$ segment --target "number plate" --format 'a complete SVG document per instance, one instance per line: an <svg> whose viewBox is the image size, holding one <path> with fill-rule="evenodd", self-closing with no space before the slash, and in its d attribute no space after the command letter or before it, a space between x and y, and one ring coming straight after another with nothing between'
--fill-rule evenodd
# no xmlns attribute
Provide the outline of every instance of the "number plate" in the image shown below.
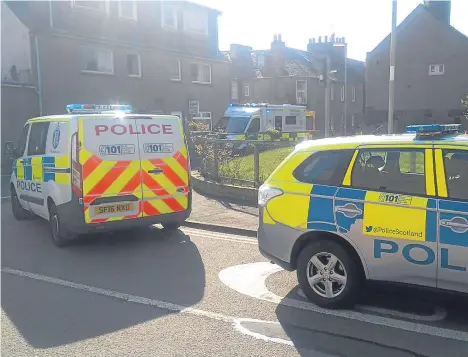
<svg viewBox="0 0 468 357"><path fill-rule="evenodd" d="M96 207L94 207L94 214L97 215L103 215L117 213L124 213L128 212L133 211L134 207L134 203L123 203L121 204L103 205Z"/></svg>
<svg viewBox="0 0 468 357"><path fill-rule="evenodd" d="M143 145L144 152L147 153L172 153L173 151L173 144L171 143L147 143Z"/></svg>
<svg viewBox="0 0 468 357"><path fill-rule="evenodd" d="M135 146L130 144L117 144L115 145L100 145L99 148L100 155L125 155L134 154L135 152Z"/></svg>

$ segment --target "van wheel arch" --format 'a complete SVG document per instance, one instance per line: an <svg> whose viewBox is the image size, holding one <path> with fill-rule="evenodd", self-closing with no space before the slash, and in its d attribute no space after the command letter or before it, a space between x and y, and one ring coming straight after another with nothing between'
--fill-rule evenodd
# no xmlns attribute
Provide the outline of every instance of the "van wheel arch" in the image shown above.
<svg viewBox="0 0 468 357"><path fill-rule="evenodd" d="M303 248L307 246L310 242L320 240L331 240L335 242L340 245L350 253L360 270L362 278L367 278L367 271L364 264L363 259L356 250L347 240L340 236L336 234L329 232L319 231L305 232L295 243L291 255L291 263L294 270L297 269L297 262L299 255Z"/></svg>
<svg viewBox="0 0 468 357"><path fill-rule="evenodd" d="M47 199L47 209L50 214L50 210L53 205L55 206L55 203L53 199L49 196Z"/></svg>

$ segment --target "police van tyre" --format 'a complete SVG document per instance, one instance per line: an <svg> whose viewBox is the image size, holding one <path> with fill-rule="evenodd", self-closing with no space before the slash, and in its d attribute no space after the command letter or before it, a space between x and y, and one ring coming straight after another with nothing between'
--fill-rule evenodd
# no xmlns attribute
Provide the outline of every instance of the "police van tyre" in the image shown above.
<svg viewBox="0 0 468 357"><path fill-rule="evenodd" d="M300 253L297 264L297 276L299 284L304 293L312 302L321 307L333 309L344 308L348 308L353 306L358 295L362 275L358 265L352 255L342 245L330 240L317 240L307 245Z"/></svg>
<svg viewBox="0 0 468 357"><path fill-rule="evenodd" d="M12 212L15 219L19 221L29 219L32 217L32 214L27 210L22 207L18 197L16 191L12 186L11 189L11 202Z"/></svg>
<svg viewBox="0 0 468 357"><path fill-rule="evenodd" d="M168 223L163 223L162 225L165 230L177 230L182 224L182 222L166 222Z"/></svg>
<svg viewBox="0 0 468 357"><path fill-rule="evenodd" d="M54 203L51 203L49 210L49 224L53 241L54 244L58 247L64 247L72 243L73 237L66 237L66 232L63 228L63 226L61 223L59 214Z"/></svg>

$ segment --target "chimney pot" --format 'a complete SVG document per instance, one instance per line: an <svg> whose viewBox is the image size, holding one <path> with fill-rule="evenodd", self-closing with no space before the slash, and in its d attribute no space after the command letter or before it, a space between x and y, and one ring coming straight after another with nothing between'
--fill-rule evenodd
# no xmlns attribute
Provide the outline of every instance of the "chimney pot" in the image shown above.
<svg viewBox="0 0 468 357"><path fill-rule="evenodd" d="M322 36L318 36L318 43L321 43L322 41Z"/></svg>
<svg viewBox="0 0 468 357"><path fill-rule="evenodd" d="M345 37L342 37L342 43L345 44L346 44L346 42Z"/></svg>
<svg viewBox="0 0 468 357"><path fill-rule="evenodd" d="M282 41L282 37L281 34L278 34L278 41L281 42Z"/></svg>
<svg viewBox="0 0 468 357"><path fill-rule="evenodd" d="M324 42L327 43L328 43L328 36L324 36Z"/></svg>

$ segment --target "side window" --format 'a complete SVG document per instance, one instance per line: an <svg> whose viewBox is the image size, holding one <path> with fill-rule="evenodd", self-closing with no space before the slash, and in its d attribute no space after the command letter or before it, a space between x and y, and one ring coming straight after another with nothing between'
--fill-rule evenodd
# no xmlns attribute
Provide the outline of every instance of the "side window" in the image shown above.
<svg viewBox="0 0 468 357"><path fill-rule="evenodd" d="M49 126L49 122L43 122L39 123L33 123L31 126L31 130L28 143L28 156L35 155L44 155L46 146L47 135Z"/></svg>
<svg viewBox="0 0 468 357"><path fill-rule="evenodd" d="M260 130L260 119L258 118L253 118L248 129L248 133L258 133Z"/></svg>
<svg viewBox="0 0 468 357"><path fill-rule="evenodd" d="M281 131L282 131L282 121L283 117L281 116L275 116L275 129Z"/></svg>
<svg viewBox="0 0 468 357"><path fill-rule="evenodd" d="M468 177L468 151L456 150L444 150L443 153L446 180L449 198L464 200L468 200L468 191L467 187Z"/></svg>
<svg viewBox="0 0 468 357"><path fill-rule="evenodd" d="M288 125L296 125L297 123L297 117L295 116L286 116L285 120L285 124Z"/></svg>
<svg viewBox="0 0 468 357"><path fill-rule="evenodd" d="M26 146L27 138L29 130L29 124L28 124L26 125L25 125L22 131L20 139L18 145L18 152L22 157L24 154L25 148Z"/></svg>
<svg viewBox="0 0 468 357"><path fill-rule="evenodd" d="M335 151L331 151L317 152L313 154L298 166L293 173L293 176L298 180L305 183L314 184L321 184L333 186L339 186L342 182L348 166L354 152L353 150L337 150Z"/></svg>
<svg viewBox="0 0 468 357"><path fill-rule="evenodd" d="M425 164L425 155L424 150L414 150L408 149L383 151L384 150L364 150L360 151L352 171L351 184L354 188L359 188L378 191L401 192L413 195L426 195Z"/></svg>

